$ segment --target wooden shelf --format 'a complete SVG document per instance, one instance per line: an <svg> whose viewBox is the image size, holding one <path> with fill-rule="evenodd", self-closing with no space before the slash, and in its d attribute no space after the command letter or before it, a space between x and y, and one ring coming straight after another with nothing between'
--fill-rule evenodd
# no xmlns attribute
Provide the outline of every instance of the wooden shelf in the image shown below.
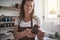
<svg viewBox="0 0 60 40"><path fill-rule="evenodd" d="M9 23L14 23L14 21L9 21L5 22L0 22L0 24Z"/></svg>
<svg viewBox="0 0 60 40"><path fill-rule="evenodd" d="M1 9L9 10L18 11L18 9L14 7L10 7L4 6L0 6L0 10Z"/></svg>

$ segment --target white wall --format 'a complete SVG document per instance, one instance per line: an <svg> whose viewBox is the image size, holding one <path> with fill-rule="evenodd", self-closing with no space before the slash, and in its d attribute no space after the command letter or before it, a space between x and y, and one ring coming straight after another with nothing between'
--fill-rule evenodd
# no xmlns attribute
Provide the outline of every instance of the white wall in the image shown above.
<svg viewBox="0 0 60 40"><path fill-rule="evenodd" d="M35 15L36 15L40 18L40 22L42 26L43 18L43 17L44 9L43 11L44 6L43 8L44 4L43 5L44 1L42 0L34 0L35 4Z"/></svg>

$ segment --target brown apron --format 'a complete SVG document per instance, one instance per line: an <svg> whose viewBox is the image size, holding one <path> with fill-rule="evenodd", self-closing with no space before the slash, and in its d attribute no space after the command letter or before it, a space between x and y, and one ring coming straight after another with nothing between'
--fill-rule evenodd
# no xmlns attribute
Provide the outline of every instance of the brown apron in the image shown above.
<svg viewBox="0 0 60 40"><path fill-rule="evenodd" d="M18 32L21 32L28 28L31 29L31 27L18 27ZM24 37L20 39L17 40L35 40L35 38L29 38L25 36L26 37Z"/></svg>

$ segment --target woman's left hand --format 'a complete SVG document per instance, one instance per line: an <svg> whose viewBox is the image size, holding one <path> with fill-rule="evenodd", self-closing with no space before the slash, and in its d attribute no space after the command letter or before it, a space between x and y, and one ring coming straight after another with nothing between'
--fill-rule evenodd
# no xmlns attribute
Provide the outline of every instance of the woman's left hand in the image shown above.
<svg viewBox="0 0 60 40"><path fill-rule="evenodd" d="M45 33L40 30L39 31L37 35L37 36L39 40L43 40L44 35Z"/></svg>
<svg viewBox="0 0 60 40"><path fill-rule="evenodd" d="M27 32L26 36L30 38L35 37L35 34L31 33L31 29L27 29L26 28Z"/></svg>

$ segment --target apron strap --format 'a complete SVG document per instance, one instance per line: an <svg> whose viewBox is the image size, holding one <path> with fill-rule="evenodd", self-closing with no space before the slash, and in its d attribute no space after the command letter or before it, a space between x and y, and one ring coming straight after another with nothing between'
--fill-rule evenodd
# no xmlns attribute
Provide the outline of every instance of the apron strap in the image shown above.
<svg viewBox="0 0 60 40"><path fill-rule="evenodd" d="M31 19L31 28L33 28L33 24L32 15L32 13L30 17Z"/></svg>

